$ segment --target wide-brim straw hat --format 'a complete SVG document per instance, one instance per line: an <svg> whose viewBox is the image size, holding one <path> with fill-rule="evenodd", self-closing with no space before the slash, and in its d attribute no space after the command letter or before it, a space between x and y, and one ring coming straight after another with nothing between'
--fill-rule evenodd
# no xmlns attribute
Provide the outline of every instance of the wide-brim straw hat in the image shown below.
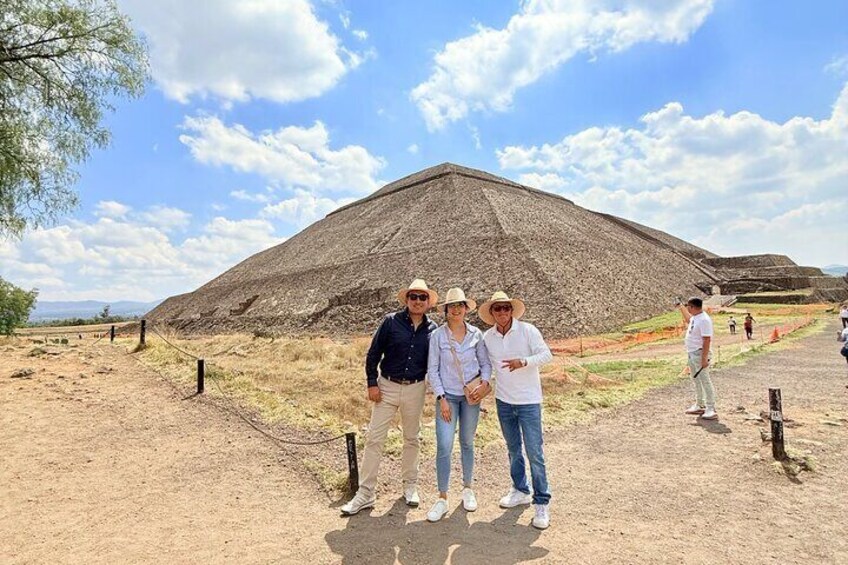
<svg viewBox="0 0 848 565"><path fill-rule="evenodd" d="M520 319L526 311L525 304L520 299L514 298L510 298L504 291L496 291L492 297L481 305L478 312L479 317L485 322L490 325L495 325L495 320L491 313L491 308L494 304L507 302L511 303L513 308L512 315L513 319Z"/></svg>
<svg viewBox="0 0 848 565"><path fill-rule="evenodd" d="M430 298L429 301L429 306L433 307L438 303L439 297L438 293L431 289L429 289L426 283L423 279L416 279L405 289L401 289L397 294L398 301L403 305L406 306L407 302L407 294L412 291L418 291L427 292Z"/></svg>
<svg viewBox="0 0 848 565"><path fill-rule="evenodd" d="M447 292L443 303L437 306L441 309L450 304L464 302L470 311L476 310L477 306L476 301L470 298L467 298L463 290L455 287L456 288L450 288Z"/></svg>

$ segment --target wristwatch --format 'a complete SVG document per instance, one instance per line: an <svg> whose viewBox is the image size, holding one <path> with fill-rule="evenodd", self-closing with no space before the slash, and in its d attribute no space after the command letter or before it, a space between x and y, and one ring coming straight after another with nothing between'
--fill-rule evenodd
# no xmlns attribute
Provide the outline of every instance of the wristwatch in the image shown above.
<svg viewBox="0 0 848 565"><path fill-rule="evenodd" d="M446 396L443 394L439 394L441 395L436 396L436 400L439 401Z"/></svg>

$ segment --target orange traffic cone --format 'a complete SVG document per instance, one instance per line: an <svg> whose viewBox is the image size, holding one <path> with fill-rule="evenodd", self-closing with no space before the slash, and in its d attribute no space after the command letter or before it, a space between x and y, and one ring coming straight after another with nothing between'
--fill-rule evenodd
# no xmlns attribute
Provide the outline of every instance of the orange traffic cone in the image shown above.
<svg viewBox="0 0 848 565"><path fill-rule="evenodd" d="M774 343L778 341L780 339L780 335L777 327L775 327L772 332L769 341L770 343Z"/></svg>

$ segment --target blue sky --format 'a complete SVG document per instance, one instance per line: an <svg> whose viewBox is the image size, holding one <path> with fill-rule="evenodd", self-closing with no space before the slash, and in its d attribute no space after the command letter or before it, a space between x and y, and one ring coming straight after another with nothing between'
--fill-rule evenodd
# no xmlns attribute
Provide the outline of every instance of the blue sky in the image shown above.
<svg viewBox="0 0 848 565"><path fill-rule="evenodd" d="M56 225L27 233L21 241L0 242L0 275L19 285L40 288L42 299L152 299L190 291L250 254L280 242L333 209L404 175L446 161L487 170L567 197L591 209L617 214L670 232L723 255L771 252L788 254L800 264L848 264L844 233L848 206L848 3L685 0L394 2L298 0L201 1L118 0L150 45L153 79L143 99L118 101L115 113L107 117L114 143L79 167L81 207Z"/></svg>

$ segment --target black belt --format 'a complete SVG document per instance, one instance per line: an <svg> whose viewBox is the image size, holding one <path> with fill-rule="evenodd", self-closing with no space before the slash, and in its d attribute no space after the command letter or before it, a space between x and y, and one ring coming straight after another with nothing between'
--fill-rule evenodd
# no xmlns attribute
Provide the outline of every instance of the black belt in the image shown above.
<svg viewBox="0 0 848 565"><path fill-rule="evenodd" d="M382 375L382 377L390 381L398 384L405 385L413 384L424 381L422 379L417 379L419 380L411 379L406 379L393 377L385 375Z"/></svg>

